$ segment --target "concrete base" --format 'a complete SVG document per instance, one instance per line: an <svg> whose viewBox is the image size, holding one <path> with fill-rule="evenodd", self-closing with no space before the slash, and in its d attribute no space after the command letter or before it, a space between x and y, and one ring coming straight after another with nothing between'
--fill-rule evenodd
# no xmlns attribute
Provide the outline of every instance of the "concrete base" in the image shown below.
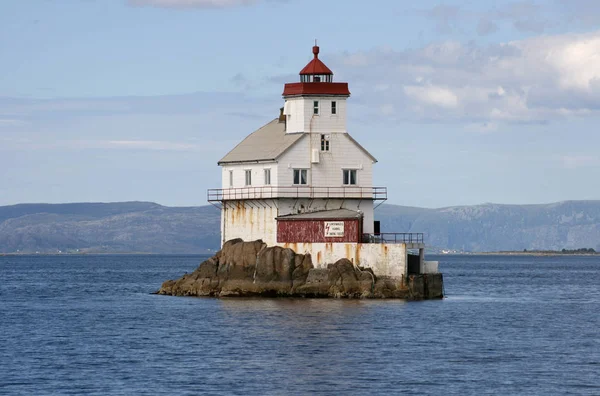
<svg viewBox="0 0 600 396"><path fill-rule="evenodd" d="M395 277L399 279L407 272L407 244L403 243L392 244L370 243L348 243L277 243L278 246L289 248L298 253L311 255L313 261L313 265L317 268L326 268L328 264L333 263L342 258L347 259L355 265L360 267L369 268L378 276L384 276Z"/></svg>
<svg viewBox="0 0 600 396"><path fill-rule="evenodd" d="M409 275L407 279L407 287L409 291L409 298L417 300L422 299L436 299L443 298L443 275L439 272L434 274L427 274Z"/></svg>
<svg viewBox="0 0 600 396"><path fill-rule="evenodd" d="M268 247L262 241L244 242L240 239L227 242L217 254L205 261L192 274L186 274L178 280L165 281L157 293L166 295L189 296L207 296L230 297L234 296L295 297L373 298L397 298L414 300L443 297L443 280L441 274L422 274L397 277L378 276L369 268L360 268L346 258L342 258L324 268L314 268L310 254L298 254L291 249L278 246Z"/></svg>

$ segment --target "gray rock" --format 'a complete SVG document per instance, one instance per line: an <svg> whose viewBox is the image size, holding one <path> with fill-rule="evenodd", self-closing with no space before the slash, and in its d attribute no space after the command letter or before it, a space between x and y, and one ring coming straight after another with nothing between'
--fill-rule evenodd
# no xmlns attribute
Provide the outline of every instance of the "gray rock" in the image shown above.
<svg viewBox="0 0 600 396"><path fill-rule="evenodd" d="M357 267L347 259L343 258L325 268L314 268L310 254L297 254L291 249L277 246L268 248L262 241L243 242L240 238L226 242L217 254L203 262L193 273L184 275L180 279L165 281L157 293L166 295L183 296L216 296L220 297L249 296L324 297L347 298L410 298L414 299L442 297L442 276L411 275L405 284L404 279L397 279L386 277L376 277L371 270Z"/></svg>

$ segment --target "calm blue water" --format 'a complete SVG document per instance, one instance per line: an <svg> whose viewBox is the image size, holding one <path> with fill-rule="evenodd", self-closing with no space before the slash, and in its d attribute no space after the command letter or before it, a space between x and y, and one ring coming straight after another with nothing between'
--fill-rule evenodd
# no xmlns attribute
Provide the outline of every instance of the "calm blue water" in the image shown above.
<svg viewBox="0 0 600 396"><path fill-rule="evenodd" d="M600 257L506 257L472 256L440 257L448 299L422 302L317 300L176 298L149 294L164 281L194 270L203 257L197 256L28 256L0 258L0 394L212 394L216 395L309 394L480 394L533 395L600 394Z"/></svg>

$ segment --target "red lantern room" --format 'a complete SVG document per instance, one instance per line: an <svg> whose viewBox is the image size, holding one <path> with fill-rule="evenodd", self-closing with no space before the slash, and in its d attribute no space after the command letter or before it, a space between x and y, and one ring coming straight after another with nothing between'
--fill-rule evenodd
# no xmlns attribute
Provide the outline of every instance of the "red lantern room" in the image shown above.
<svg viewBox="0 0 600 396"><path fill-rule="evenodd" d="M319 51L319 47L315 45L312 50L315 57L300 71L301 82L333 82L333 73L318 57Z"/></svg>
<svg viewBox="0 0 600 396"><path fill-rule="evenodd" d="M349 96L350 94L347 83L342 82L338 83L333 83L333 72L318 58L319 52L319 47L315 45L312 49L314 57L300 72L300 83L285 83L283 95L285 97L301 95L340 95Z"/></svg>

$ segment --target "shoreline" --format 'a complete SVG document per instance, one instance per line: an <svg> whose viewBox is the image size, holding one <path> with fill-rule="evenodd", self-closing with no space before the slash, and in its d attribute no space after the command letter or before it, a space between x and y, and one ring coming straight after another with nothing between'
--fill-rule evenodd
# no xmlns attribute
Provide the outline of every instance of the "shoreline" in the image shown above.
<svg viewBox="0 0 600 396"><path fill-rule="evenodd" d="M177 256L181 255L188 256L209 256L215 254L215 251L201 253L197 252L167 253L141 252L95 252L83 253L84 252L75 253L0 253L0 257L9 256L93 256L98 255L107 256L136 255L159 256ZM524 251L493 251L491 252L479 252L447 253L429 253L430 255L439 256L475 256L479 255L484 256L568 256L600 256L600 252L592 253L562 253L559 251L554 252L534 251L522 252Z"/></svg>
<svg viewBox="0 0 600 396"><path fill-rule="evenodd" d="M549 252L541 251L532 251L528 252L516 251L500 251L496 252L486 252L464 253L457 253L452 255L483 255L506 256L600 256L600 253L562 253L559 251L554 252L548 251Z"/></svg>
<svg viewBox="0 0 600 396"><path fill-rule="evenodd" d="M0 257L7 256L75 256L122 256L129 255L152 256L209 256L214 254L214 250L210 252L202 253L164 253L142 252L118 252L104 253L100 252L80 253L0 253Z"/></svg>

